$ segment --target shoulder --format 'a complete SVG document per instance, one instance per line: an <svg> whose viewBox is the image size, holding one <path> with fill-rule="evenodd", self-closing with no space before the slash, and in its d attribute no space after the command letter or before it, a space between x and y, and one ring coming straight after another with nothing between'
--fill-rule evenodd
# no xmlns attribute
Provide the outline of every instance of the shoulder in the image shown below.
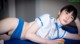
<svg viewBox="0 0 80 44"><path fill-rule="evenodd" d="M51 15L47 13L48 14L44 14L38 17L38 19L44 20L48 21L56 19L55 18L51 16Z"/></svg>
<svg viewBox="0 0 80 44"><path fill-rule="evenodd" d="M41 27L42 26L43 26L47 24L51 21L51 20L50 16L51 18L50 14L44 14L40 16L35 19Z"/></svg>
<svg viewBox="0 0 80 44"><path fill-rule="evenodd" d="M44 14L38 17L42 18L49 18L50 16L50 14Z"/></svg>

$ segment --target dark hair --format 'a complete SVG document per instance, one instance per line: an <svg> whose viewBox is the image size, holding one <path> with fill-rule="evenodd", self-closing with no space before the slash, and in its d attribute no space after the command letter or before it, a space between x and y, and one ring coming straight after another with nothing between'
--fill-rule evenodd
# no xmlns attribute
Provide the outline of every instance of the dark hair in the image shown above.
<svg viewBox="0 0 80 44"><path fill-rule="evenodd" d="M64 6L60 11L61 12L64 10L66 10L68 13L73 12L72 15L74 17L73 21L76 19L77 15L77 9L72 5L66 5L68 6Z"/></svg>

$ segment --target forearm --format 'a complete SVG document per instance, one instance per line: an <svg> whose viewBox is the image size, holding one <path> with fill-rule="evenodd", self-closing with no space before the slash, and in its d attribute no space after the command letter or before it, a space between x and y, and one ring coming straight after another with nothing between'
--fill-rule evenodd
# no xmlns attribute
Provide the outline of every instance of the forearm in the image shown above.
<svg viewBox="0 0 80 44"><path fill-rule="evenodd" d="M52 40L50 40L44 39L36 35L32 34L28 34L28 36L26 33L26 38L32 41L39 43L46 44L50 42L52 42Z"/></svg>
<svg viewBox="0 0 80 44"><path fill-rule="evenodd" d="M80 35L76 34L74 39L76 40L80 40Z"/></svg>
<svg viewBox="0 0 80 44"><path fill-rule="evenodd" d="M80 36L77 34L73 34L72 38L71 36L70 38L74 40L80 40Z"/></svg>
<svg viewBox="0 0 80 44"><path fill-rule="evenodd" d="M78 34L74 34L67 32L67 36L66 34L65 38L70 39L76 40L80 40L80 36Z"/></svg>
<svg viewBox="0 0 80 44"><path fill-rule="evenodd" d="M80 36L80 20L77 18L75 22L78 29L78 33Z"/></svg>

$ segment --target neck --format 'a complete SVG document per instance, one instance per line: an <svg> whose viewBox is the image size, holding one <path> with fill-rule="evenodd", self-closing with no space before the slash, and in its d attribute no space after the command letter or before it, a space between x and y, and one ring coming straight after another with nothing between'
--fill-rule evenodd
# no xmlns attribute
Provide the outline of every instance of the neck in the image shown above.
<svg viewBox="0 0 80 44"><path fill-rule="evenodd" d="M63 26L59 18L57 18L58 23L62 25Z"/></svg>

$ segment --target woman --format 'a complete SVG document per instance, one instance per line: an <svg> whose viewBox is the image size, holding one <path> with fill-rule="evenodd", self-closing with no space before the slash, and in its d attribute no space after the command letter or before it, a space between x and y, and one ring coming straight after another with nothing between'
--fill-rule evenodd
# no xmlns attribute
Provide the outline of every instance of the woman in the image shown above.
<svg viewBox="0 0 80 44"><path fill-rule="evenodd" d="M73 34L63 30L61 27L61 26L66 25L72 22L76 19L77 14L77 10L74 6L70 5L68 5L64 7L60 10L59 15L60 16L56 19L52 17L48 14L43 15L35 19L35 21L31 22L26 22L19 18L7 18L0 21L0 34L2 34L4 35L2 35L0 37L2 39L3 39L7 40L15 38L24 40L25 39L31 40L31 41L39 43L48 44L49 44L53 43L51 44L55 43L53 44L58 43L62 43L62 41L65 41L61 38L67 38L71 39L80 40L80 36L77 34ZM3 34L3 33L5 33L8 32L8 35ZM80 24L75 23L77 24L77 27L80 27L78 25ZM80 30L80 28L77 29ZM77 21L78 21L77 19L76 23Z"/></svg>

